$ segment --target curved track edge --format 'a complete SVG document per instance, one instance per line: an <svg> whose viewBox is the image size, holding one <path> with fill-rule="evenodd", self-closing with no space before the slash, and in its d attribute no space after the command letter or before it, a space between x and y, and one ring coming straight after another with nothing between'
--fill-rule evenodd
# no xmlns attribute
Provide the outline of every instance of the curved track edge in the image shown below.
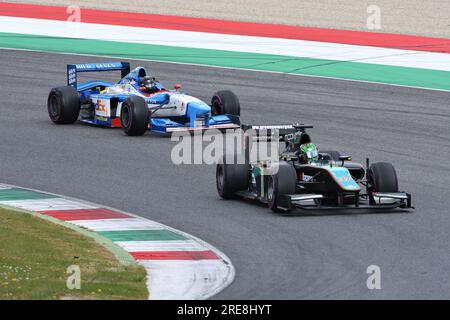
<svg viewBox="0 0 450 320"><path fill-rule="evenodd" d="M235 275L235 270L229 258L221 251L202 240L187 233L159 223L133 214L90 202L33 189L19 187L8 184L0 184L0 205L28 211L40 217L66 226L93 238L116 256L121 263L128 264L136 261L146 269L147 275L147 286L150 293L149 300L198 300L207 299L215 295L232 283Z"/></svg>

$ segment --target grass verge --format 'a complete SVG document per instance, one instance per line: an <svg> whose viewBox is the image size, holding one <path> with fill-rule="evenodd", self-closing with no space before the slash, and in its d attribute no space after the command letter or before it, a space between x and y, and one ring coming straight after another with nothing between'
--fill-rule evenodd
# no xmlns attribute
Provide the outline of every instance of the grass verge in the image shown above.
<svg viewBox="0 0 450 320"><path fill-rule="evenodd" d="M63 226L46 221L29 214L11 209L0 207L0 299L146 299L148 295L146 284L146 272L142 267L136 264L127 266L121 265L114 255L97 243L94 239L80 234ZM74 265L79 266L81 279L80 289L68 289L67 280L72 275L67 273L68 267Z"/></svg>

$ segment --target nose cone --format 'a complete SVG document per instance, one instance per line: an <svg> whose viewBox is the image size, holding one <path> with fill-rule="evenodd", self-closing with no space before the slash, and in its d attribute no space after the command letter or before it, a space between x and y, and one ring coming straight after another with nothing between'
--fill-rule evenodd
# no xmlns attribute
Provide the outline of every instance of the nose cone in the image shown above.
<svg viewBox="0 0 450 320"><path fill-rule="evenodd" d="M204 125L207 126L209 125L209 119L211 111L211 110L210 106L201 101L192 101L188 103L187 110L187 115L189 118L190 122L190 126L191 128L195 128L197 126L196 121L198 117L203 117L205 122Z"/></svg>
<svg viewBox="0 0 450 320"><path fill-rule="evenodd" d="M210 106L200 101L193 101L188 103L188 113L192 118L192 116L196 117L197 116L201 116L209 114L211 110Z"/></svg>

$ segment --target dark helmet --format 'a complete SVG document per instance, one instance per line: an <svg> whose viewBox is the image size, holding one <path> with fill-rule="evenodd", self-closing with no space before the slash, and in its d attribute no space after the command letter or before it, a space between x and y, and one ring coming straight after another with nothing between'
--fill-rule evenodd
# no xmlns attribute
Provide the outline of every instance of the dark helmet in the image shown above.
<svg viewBox="0 0 450 320"><path fill-rule="evenodd" d="M305 133L302 133L300 137L300 139L299 144L302 145L307 144L312 142L311 138L310 138L309 134Z"/></svg>
<svg viewBox="0 0 450 320"><path fill-rule="evenodd" d="M309 143L311 143L311 139L309 135L307 133L301 132L297 132L293 134L293 135L290 139L291 149L298 151L301 145Z"/></svg>
<svg viewBox="0 0 450 320"><path fill-rule="evenodd" d="M159 91L162 87L160 83L157 81L155 77L147 76L139 78L139 86L145 88L147 92L151 92L150 93Z"/></svg>

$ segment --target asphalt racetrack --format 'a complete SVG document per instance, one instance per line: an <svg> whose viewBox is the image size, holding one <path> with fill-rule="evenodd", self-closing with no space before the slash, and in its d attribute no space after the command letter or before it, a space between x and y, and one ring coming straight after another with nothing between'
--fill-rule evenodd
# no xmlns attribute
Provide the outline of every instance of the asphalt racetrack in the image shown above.
<svg viewBox="0 0 450 320"><path fill-rule="evenodd" d="M396 168L401 189L412 193L416 209L413 213L367 214L341 214L310 216L281 216L274 214L262 205L244 201L224 201L218 197L215 187L215 167L204 165L175 165L169 160L174 141L156 136L128 137L119 129L98 128L79 124L60 126L54 125L47 116L46 103L50 88L65 84L66 63L104 62L112 59L18 51L0 50L0 88L1 92L0 121L0 181L75 197L135 213L196 235L220 249L230 257L236 269L236 281L214 298L229 299L254 299L375 298L450 298L450 256L449 252L450 234L450 158L449 93L347 81L151 62L132 61L133 66L140 64L148 66L167 87L179 82L188 93L208 101L215 90L232 89L241 98L242 122L259 124L304 122L316 125L310 132L314 142L322 149L336 149L363 163L368 155L372 161L391 161ZM366 286L366 268L373 263L381 268L381 290L368 290ZM119 73L90 75L94 78L118 79Z"/></svg>

